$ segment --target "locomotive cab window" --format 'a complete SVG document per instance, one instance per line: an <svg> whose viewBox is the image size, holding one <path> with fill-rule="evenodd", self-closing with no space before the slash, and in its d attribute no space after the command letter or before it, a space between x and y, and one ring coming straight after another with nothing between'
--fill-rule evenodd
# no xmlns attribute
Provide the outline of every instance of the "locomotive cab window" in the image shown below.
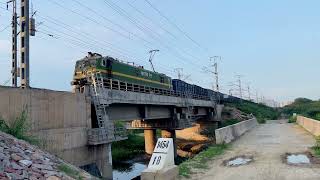
<svg viewBox="0 0 320 180"><path fill-rule="evenodd" d="M104 66L105 68L106 64L106 61L104 60L100 61L102 62L102 66Z"/></svg>

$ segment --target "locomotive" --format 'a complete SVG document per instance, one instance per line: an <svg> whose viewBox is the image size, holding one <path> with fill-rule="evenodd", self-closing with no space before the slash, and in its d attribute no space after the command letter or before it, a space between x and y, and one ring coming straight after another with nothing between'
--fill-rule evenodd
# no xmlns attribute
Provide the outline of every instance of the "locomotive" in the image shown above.
<svg viewBox="0 0 320 180"><path fill-rule="evenodd" d="M195 85L187 83L184 81L178 79L174 79L164 74L147 70L142 66L136 66L133 64L126 63L108 56L104 57L97 53L93 53L89 52L85 58L81 59L76 62L73 80L71 83L73 85L78 89L89 83L87 77L98 72L103 79L110 79L118 81L124 83L128 83L132 84L146 87L158 90L158 92L166 92L166 94L173 94L186 95L192 98L197 98L209 100L213 99L218 99L222 102L231 102L240 101L241 99L237 97L231 96Z"/></svg>
<svg viewBox="0 0 320 180"><path fill-rule="evenodd" d="M161 73L154 72L147 70L142 66L136 66L126 63L120 61L111 57L103 57L99 54L89 52L86 57L76 62L74 76L72 83L72 85L82 85L86 82L86 78L89 74L94 73L100 72L102 78L118 80L124 82L151 87L168 90L172 89L171 78Z"/></svg>

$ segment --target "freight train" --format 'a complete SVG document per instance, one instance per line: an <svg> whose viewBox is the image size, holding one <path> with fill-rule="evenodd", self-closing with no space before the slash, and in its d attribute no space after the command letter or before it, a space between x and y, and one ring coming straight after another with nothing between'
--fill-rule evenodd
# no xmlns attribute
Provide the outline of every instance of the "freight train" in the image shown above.
<svg viewBox="0 0 320 180"><path fill-rule="evenodd" d="M125 90L130 89L127 87L142 87L143 92L152 93L157 93L165 95L173 95L194 98L209 100L218 100L221 102L231 102L242 101L237 97L231 96L221 93L210 90L196 85L190 84L178 79L174 79L164 74L147 70L142 66L136 66L133 64L126 63L114 58L110 57L104 57L100 54L94 53L89 52L86 57L76 62L74 75L72 83L76 90L81 91L82 87L91 83L88 79L90 75L98 73L103 79L113 81L118 82L117 86L122 90L121 85L123 85L127 88ZM135 91L135 88L131 88L130 90ZM109 83L109 88L112 88Z"/></svg>

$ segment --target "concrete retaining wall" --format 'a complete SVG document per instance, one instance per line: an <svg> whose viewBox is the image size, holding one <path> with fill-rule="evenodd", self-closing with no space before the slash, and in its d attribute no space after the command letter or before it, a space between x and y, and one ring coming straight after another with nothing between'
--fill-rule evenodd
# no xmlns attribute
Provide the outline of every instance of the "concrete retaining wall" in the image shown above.
<svg viewBox="0 0 320 180"><path fill-rule="evenodd" d="M21 113L24 108L27 108L30 128L30 132L39 137L44 143L44 148L48 151L76 165L80 166L95 162L98 159L107 159L108 154L106 149L100 148L94 148L87 146L87 129L91 127L91 103L89 98L87 98L82 94L76 94L69 92L63 92L41 89L27 89L13 88L0 86L0 116L10 123ZM93 153L96 151L102 151L100 153ZM97 158L97 154L102 156Z"/></svg>
<svg viewBox="0 0 320 180"><path fill-rule="evenodd" d="M319 136L320 134L320 121L309 118L308 118L301 116L297 116L297 123L303 127L304 128L311 133L316 136Z"/></svg>
<svg viewBox="0 0 320 180"><path fill-rule="evenodd" d="M249 130L257 126L258 124L257 120L254 118L249 120L248 120L235 124L215 130L216 145L217 144L228 143L234 140L242 135Z"/></svg>

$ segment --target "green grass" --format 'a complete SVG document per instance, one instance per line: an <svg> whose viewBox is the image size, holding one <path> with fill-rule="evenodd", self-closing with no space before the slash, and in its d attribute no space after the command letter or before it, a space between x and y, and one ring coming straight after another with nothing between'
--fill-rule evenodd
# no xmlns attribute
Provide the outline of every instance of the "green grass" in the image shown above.
<svg viewBox="0 0 320 180"><path fill-rule="evenodd" d="M279 118L280 114L280 113L278 110L278 109L267 106L263 104L259 104L247 101L242 101L244 102L232 103L227 103L226 105L236 108L243 112L248 114L252 114L256 117L258 122L261 123L265 123L267 119L268 120L275 120Z"/></svg>
<svg viewBox="0 0 320 180"><path fill-rule="evenodd" d="M129 132L128 139L126 140L116 142L112 143L112 153L113 161L116 162L123 161L131 159L140 154L143 154L145 150L144 140L144 136L141 136L141 131L133 131Z"/></svg>
<svg viewBox="0 0 320 180"><path fill-rule="evenodd" d="M73 178L78 180L82 180L84 178L80 175L79 171L78 171L70 166L64 163L63 163L59 165L58 166L58 170L62 171L63 172L69 176Z"/></svg>
<svg viewBox="0 0 320 180"><path fill-rule="evenodd" d="M235 124L241 122L240 120L236 119L229 119L227 120L226 120L222 122L220 127L224 127Z"/></svg>
<svg viewBox="0 0 320 180"><path fill-rule="evenodd" d="M212 160L215 157L224 153L228 146L224 144L222 145L217 145L211 146L207 149L206 150L201 152L193 158L190 159L184 162L179 165L179 174L184 177L189 178L192 173L192 170L195 169L207 169L208 167L208 161Z"/></svg>
<svg viewBox="0 0 320 180"><path fill-rule="evenodd" d="M317 136L316 139L316 144L311 148L316 156L319 157L320 157L320 136Z"/></svg>
<svg viewBox="0 0 320 180"><path fill-rule="evenodd" d="M15 120L11 121L13 123L8 123L3 119L0 116L0 131L4 132L13 136L19 139L25 140L26 141L32 144L39 144L39 140L33 136L28 133L30 126L28 122L28 118L27 111L25 110L23 110L20 114Z"/></svg>

